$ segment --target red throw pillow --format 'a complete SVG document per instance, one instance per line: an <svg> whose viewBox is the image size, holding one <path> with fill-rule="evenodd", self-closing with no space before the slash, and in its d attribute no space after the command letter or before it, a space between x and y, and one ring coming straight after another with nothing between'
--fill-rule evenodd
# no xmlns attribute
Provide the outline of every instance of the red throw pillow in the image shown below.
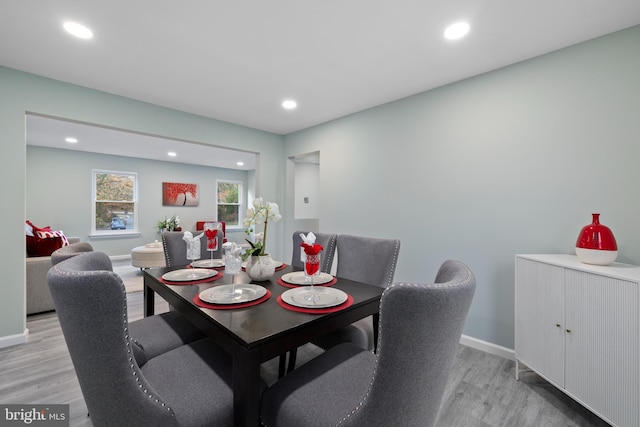
<svg viewBox="0 0 640 427"><path fill-rule="evenodd" d="M32 257L45 256L49 256L56 250L63 246L67 246L69 244L66 237L62 231L52 231L49 226L41 228L34 225L29 221L26 223L31 226L33 230L33 236L26 235L26 247L28 256Z"/></svg>

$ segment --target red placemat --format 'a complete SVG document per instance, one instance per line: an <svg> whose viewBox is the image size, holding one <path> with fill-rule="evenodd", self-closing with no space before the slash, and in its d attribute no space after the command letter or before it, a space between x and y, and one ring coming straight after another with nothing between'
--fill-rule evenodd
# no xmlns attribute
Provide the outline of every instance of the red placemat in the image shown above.
<svg viewBox="0 0 640 427"><path fill-rule="evenodd" d="M277 283L283 286L290 288L296 288L300 287L309 286L310 285L299 285L286 282L280 278L277 278ZM337 281L338 280L334 277L333 276L332 280L326 283L320 284L314 284L314 286L322 286L326 287L334 285Z"/></svg>
<svg viewBox="0 0 640 427"><path fill-rule="evenodd" d="M262 297L256 300L244 303L238 304L214 304L203 301L199 298L199 294L194 296L193 301L197 306L205 308L214 309L236 309L250 307L261 303L269 299L272 293L267 289L266 294Z"/></svg>
<svg viewBox="0 0 640 427"><path fill-rule="evenodd" d="M277 303L284 308L289 310L303 313L314 314L324 314L336 312L344 309L349 307L353 304L354 300L352 296L348 295L347 301L337 306L325 308L320 308L316 309L310 308L306 308L294 306L282 301L281 296L278 296Z"/></svg>
<svg viewBox="0 0 640 427"><path fill-rule="evenodd" d="M223 272L216 272L218 273L214 276L208 278L192 281L168 281L160 277L160 278L157 279L162 283L169 285L189 285L206 283L217 280L223 277L224 276Z"/></svg>

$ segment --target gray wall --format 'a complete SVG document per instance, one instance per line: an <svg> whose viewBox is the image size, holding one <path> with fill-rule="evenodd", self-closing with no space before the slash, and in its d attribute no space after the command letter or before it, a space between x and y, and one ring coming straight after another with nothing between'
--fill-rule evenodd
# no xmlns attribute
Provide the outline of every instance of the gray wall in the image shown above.
<svg viewBox="0 0 640 427"><path fill-rule="evenodd" d="M572 253L580 228L591 221L591 212L600 212L602 223L612 228L619 245L619 261L640 264L640 200L638 188L640 181L640 26L634 28L318 126L285 137L287 156L319 150L321 154L320 173L320 227L322 231L394 238L403 241L395 281L429 282L444 259L456 258L466 262L477 275L478 285L464 334L512 349L514 341L514 253Z"/></svg>
<svg viewBox="0 0 640 427"><path fill-rule="evenodd" d="M216 219L216 179L242 181L245 193L248 185L248 172L244 171L141 159L50 148L27 146L27 159L26 215L34 224L42 226L49 225L56 230L61 230L68 236L74 236L91 243L95 250L103 251L111 256L129 255L131 248L151 242L158 238L156 227L158 221L175 214L179 216L184 230L194 230L196 221ZM109 237L91 238L89 234L91 227L92 169L114 170L138 173L138 222L140 235L133 237ZM162 182L182 182L198 184L199 205L191 207L162 206ZM227 229L227 236L230 241L242 241L244 235L241 225L239 230Z"/></svg>
<svg viewBox="0 0 640 427"><path fill-rule="evenodd" d="M6 251L0 259L0 268L3 273L2 294L0 301L0 346L20 341L24 336L26 323L25 306L25 244L23 223L26 218L26 169L25 114L29 112L101 125L171 138L251 151L259 154L259 167L255 175L249 178L256 183L257 192L268 200L279 202L285 197L282 184L285 179L285 161L282 136L268 133L153 105L5 68L0 66L0 143L4 150L0 163L0 169L5 187L3 198L2 223L15 225L7 228L3 244L16 250ZM62 187L70 185L62 176L51 177ZM280 241L273 240L274 252L279 255L282 247ZM273 227L273 234L277 236L281 233L279 225Z"/></svg>

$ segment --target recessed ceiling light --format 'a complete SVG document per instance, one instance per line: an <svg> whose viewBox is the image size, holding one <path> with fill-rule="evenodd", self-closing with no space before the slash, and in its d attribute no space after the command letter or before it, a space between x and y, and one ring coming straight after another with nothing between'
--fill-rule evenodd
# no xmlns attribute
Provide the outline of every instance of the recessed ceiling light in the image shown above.
<svg viewBox="0 0 640 427"><path fill-rule="evenodd" d="M65 141L69 143L77 143L78 141L79 140L73 137L67 137L66 139L65 137Z"/></svg>
<svg viewBox="0 0 640 427"><path fill-rule="evenodd" d="M286 100L282 102L282 107L288 110L296 109L297 105L296 101L292 100Z"/></svg>
<svg viewBox="0 0 640 427"><path fill-rule="evenodd" d="M74 22L65 22L63 25L65 30L71 34L79 38L86 39L91 39L93 36L93 32L87 27L81 24Z"/></svg>
<svg viewBox="0 0 640 427"><path fill-rule="evenodd" d="M168 154L167 152L168 156L172 157L176 157L177 155L177 153L175 152L168 152Z"/></svg>
<svg viewBox="0 0 640 427"><path fill-rule="evenodd" d="M238 166L244 166L244 162L240 161L239 161L235 164Z"/></svg>
<svg viewBox="0 0 640 427"><path fill-rule="evenodd" d="M470 29L470 25L465 22L459 22L453 24L446 28L444 33L444 37L449 40L454 40L459 39L467 35Z"/></svg>

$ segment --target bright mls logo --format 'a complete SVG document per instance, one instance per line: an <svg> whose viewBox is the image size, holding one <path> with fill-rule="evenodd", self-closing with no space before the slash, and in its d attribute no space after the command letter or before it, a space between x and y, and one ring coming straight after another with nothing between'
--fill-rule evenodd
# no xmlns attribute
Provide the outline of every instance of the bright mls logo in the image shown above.
<svg viewBox="0 0 640 427"><path fill-rule="evenodd" d="M9 426L25 425L44 426L69 426L69 405L25 405L13 404L11 405L0 405L0 427Z"/></svg>

